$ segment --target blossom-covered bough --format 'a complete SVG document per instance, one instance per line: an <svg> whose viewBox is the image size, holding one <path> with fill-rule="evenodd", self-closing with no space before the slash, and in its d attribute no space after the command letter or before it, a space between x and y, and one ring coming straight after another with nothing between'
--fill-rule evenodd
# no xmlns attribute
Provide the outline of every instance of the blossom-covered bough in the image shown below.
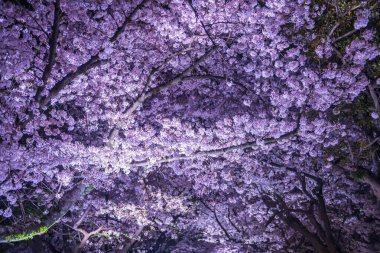
<svg viewBox="0 0 380 253"><path fill-rule="evenodd" d="M276 0L229 1L151 0L122 1L112 0L81 1L61 0L20 0L0 2L0 251L9 252L163 252L375 252L379 250L380 223L378 202L380 198L379 163L380 5L378 0L298 0L294 1Z"/></svg>

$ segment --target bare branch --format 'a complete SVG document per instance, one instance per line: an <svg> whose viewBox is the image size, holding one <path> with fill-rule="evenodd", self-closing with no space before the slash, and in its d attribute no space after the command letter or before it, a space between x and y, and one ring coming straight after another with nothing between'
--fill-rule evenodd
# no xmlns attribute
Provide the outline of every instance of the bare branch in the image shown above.
<svg viewBox="0 0 380 253"><path fill-rule="evenodd" d="M373 85L371 84L369 84L368 87L369 92L371 96L373 103L377 112L380 112L380 108L379 99L376 93Z"/></svg>
<svg viewBox="0 0 380 253"><path fill-rule="evenodd" d="M361 30L354 29L337 38L332 41L332 43L335 43L355 33ZM360 3L360 4L352 8L344 14L348 14L348 13L357 9L365 5L365 3ZM379 1L377 1L368 9L373 10L379 3ZM329 37L333 32L333 31L331 33L330 31ZM335 27L334 31L335 29L336 29Z"/></svg>
<svg viewBox="0 0 380 253"><path fill-rule="evenodd" d="M92 206L88 206L83 214L78 221L74 224L73 228L78 228L79 226L83 221L85 217L86 217Z"/></svg>
<svg viewBox="0 0 380 253"><path fill-rule="evenodd" d="M74 248L73 252L75 253L79 253L81 248L83 248L87 242L90 238L92 236L98 233L104 229L104 228L105 227L101 226L96 229L96 230L89 232L88 232L82 229L78 228L71 227L75 230L83 234L83 238L81 240L80 244Z"/></svg>

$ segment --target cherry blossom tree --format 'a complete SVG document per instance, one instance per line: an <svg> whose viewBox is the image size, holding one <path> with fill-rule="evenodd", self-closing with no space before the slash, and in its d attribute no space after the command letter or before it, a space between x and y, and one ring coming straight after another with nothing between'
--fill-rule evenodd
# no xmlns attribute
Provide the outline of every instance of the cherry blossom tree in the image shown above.
<svg viewBox="0 0 380 253"><path fill-rule="evenodd" d="M9 252L315 252L323 253L376 252L380 249L377 239L380 235L379 125L380 45L380 5L378 0L296 0L247 0L243 1L149 0L124 1L114 0L79 1L63 0L7 0L0 3L0 251Z"/></svg>

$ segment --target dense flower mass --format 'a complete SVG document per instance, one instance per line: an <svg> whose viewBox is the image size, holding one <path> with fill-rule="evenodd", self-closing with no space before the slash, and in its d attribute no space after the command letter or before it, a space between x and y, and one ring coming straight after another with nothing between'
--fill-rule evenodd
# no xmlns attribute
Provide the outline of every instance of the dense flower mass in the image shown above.
<svg viewBox="0 0 380 253"><path fill-rule="evenodd" d="M356 14L356 20L354 24L355 29L360 29L366 27L368 23L371 12L367 9L362 9L364 10L357 11Z"/></svg>
<svg viewBox="0 0 380 253"><path fill-rule="evenodd" d="M228 0L138 0L128 1L106 0L4 0L0 5L0 252L138 252L211 253L234 252L316 252L320 253L375 252L380 251L380 176L380 100L380 5L378 0L293 0Z"/></svg>

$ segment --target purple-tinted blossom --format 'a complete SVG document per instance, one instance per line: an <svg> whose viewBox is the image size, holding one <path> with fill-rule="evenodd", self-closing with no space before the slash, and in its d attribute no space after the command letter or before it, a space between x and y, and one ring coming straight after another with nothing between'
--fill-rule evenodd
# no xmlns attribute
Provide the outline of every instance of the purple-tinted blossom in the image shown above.
<svg viewBox="0 0 380 253"><path fill-rule="evenodd" d="M193 232L207 242L210 252L245 252L244 246L255 245L263 252L278 252L287 248L302 251L312 251L310 240L280 217L289 217L286 210L301 210L290 213L321 242L322 248L329 244L310 218L319 205L318 193L322 194L328 214L333 231L343 231L336 244L345 248L328 251L341 252L365 252L372 248L373 226L365 221L375 220L374 191L358 191L365 183L346 178L344 170L336 169L332 161L351 156L348 144L361 143L369 135L346 113L355 113L346 109L372 82L364 67L379 55L379 47L373 40L377 35L375 30L363 30L346 38L343 48L334 49L326 34L319 34L320 29L313 29L315 21L331 9L308 0L224 1L100 1L45 1L42 6L30 0L36 11L28 11L14 1L1 1L0 33L2 40L0 51L0 197L3 208L0 215L15 219L2 219L1 228L14 230L46 220L65 206L65 201L70 200L70 215L66 215L55 225L76 224L79 217L84 217L80 227L87 231L103 226L105 236L89 239L82 251L101 250L106 242L110 250L124 247L124 234L136 239L135 252L147 252L159 234L168 238L186 237L173 247L185 246L181 249L165 248L165 252L204 252L205 247L195 248L199 242L192 237ZM58 31L54 29L55 4L61 4L62 14ZM355 161L371 169L370 162L355 151ZM72 201L71 194L84 185L85 191ZM323 181L323 190L317 189L315 176ZM358 10L358 25L364 28L364 19ZM113 217L121 222L107 221L101 217ZM78 236L69 231L71 237L79 243ZM24 203L27 211L25 216L20 209ZM53 33L59 31L55 47ZM45 237L56 236L52 229ZM320 42L312 53L315 40Z"/></svg>
<svg viewBox="0 0 380 253"><path fill-rule="evenodd" d="M299 65L298 61L292 61L288 63L287 68L289 70L294 72L298 70Z"/></svg>
<svg viewBox="0 0 380 253"><path fill-rule="evenodd" d="M358 10L356 13L356 19L354 23L354 28L358 30L363 28L367 26L369 20L370 14L371 16L371 11L367 9L361 9L363 10Z"/></svg>
<svg viewBox="0 0 380 253"><path fill-rule="evenodd" d="M326 42L322 41L323 44L318 45L315 50L315 52L319 58L327 58L331 57L333 50L333 49L329 42Z"/></svg>
<svg viewBox="0 0 380 253"><path fill-rule="evenodd" d="M6 218L10 218L12 215L12 209L9 207L8 207L4 210L3 210L1 215Z"/></svg>

